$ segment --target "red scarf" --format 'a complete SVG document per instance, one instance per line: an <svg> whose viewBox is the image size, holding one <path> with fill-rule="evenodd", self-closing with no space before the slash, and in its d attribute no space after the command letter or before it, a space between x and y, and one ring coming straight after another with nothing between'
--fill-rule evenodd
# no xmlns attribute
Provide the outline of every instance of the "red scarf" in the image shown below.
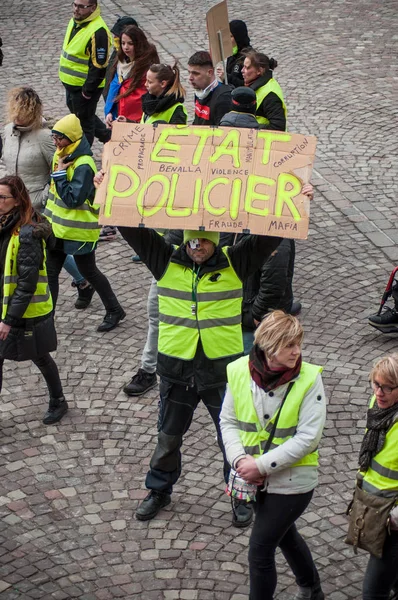
<svg viewBox="0 0 398 600"><path fill-rule="evenodd" d="M251 376L255 383L266 392L268 392L292 380L300 373L302 361L301 354L294 367L276 371L269 368L264 352L256 345L254 345L249 356L249 368Z"/></svg>

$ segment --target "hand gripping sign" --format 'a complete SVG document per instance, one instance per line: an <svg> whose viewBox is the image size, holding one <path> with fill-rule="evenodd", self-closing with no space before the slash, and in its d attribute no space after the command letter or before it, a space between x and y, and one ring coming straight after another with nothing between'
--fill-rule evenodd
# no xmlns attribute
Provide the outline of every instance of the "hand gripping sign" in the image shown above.
<svg viewBox="0 0 398 600"><path fill-rule="evenodd" d="M112 140L105 145L103 159L104 180L97 192L96 200L101 206L100 223L135 227L142 226L153 228L198 229L209 231L231 231L303 239L307 237L309 222L309 199L301 193L302 185L309 182L315 154L316 138L311 136L264 130L166 125L155 126L141 124L115 123L112 132Z"/></svg>

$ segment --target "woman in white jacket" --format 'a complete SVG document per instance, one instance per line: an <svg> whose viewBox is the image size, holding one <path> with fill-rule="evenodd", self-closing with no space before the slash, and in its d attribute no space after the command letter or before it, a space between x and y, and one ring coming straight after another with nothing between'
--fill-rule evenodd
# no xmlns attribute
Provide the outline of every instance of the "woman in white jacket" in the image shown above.
<svg viewBox="0 0 398 600"><path fill-rule="evenodd" d="M299 587L294 600L324 600L318 573L307 545L297 530L295 522L308 506L318 482L318 447L326 417L326 402L321 376L322 368L302 361L301 352L303 329L297 318L278 310L265 317L256 331L255 344L250 354L228 365L228 385L220 419L223 440L228 461L244 481L259 485L254 506L256 516L250 540L249 556L250 576L250 600L273 600L276 585L275 550L280 548L293 572Z"/></svg>

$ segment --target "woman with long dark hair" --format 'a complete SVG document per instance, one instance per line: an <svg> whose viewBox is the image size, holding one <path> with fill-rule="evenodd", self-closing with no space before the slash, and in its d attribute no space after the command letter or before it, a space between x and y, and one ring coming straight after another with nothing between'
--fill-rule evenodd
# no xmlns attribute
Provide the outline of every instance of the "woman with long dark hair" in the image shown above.
<svg viewBox="0 0 398 600"><path fill-rule="evenodd" d="M22 180L17 176L7 176L0 179L0 263L1 283L0 292L2 309L0 327L0 356L1 374L4 359L19 361L31 359L41 372L46 380L50 397L48 410L44 416L43 423L52 424L60 420L67 411L68 406L64 396L57 366L50 354L57 346L57 342L53 319L53 305L47 279L46 258L46 240L51 234L51 227L47 222L32 206L28 192Z"/></svg>
<svg viewBox="0 0 398 600"><path fill-rule="evenodd" d="M115 119L139 122L142 115L141 97L146 93L145 81L147 71L152 63L159 63L159 57L155 46L149 42L145 34L139 27L133 25L125 28L121 34L120 45L113 68L113 78L111 82L105 106L105 118L107 126L111 127Z"/></svg>

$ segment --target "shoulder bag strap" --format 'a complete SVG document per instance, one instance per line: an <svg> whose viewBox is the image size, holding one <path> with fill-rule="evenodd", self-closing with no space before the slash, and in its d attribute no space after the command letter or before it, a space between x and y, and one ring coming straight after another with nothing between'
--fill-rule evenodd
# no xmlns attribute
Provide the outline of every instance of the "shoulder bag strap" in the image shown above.
<svg viewBox="0 0 398 600"><path fill-rule="evenodd" d="M294 384L294 380L290 382L283 398L277 414L271 431L264 450L264 454L266 454L269 450L272 443L273 438L275 434L276 429L280 414L286 399L292 388Z"/></svg>

